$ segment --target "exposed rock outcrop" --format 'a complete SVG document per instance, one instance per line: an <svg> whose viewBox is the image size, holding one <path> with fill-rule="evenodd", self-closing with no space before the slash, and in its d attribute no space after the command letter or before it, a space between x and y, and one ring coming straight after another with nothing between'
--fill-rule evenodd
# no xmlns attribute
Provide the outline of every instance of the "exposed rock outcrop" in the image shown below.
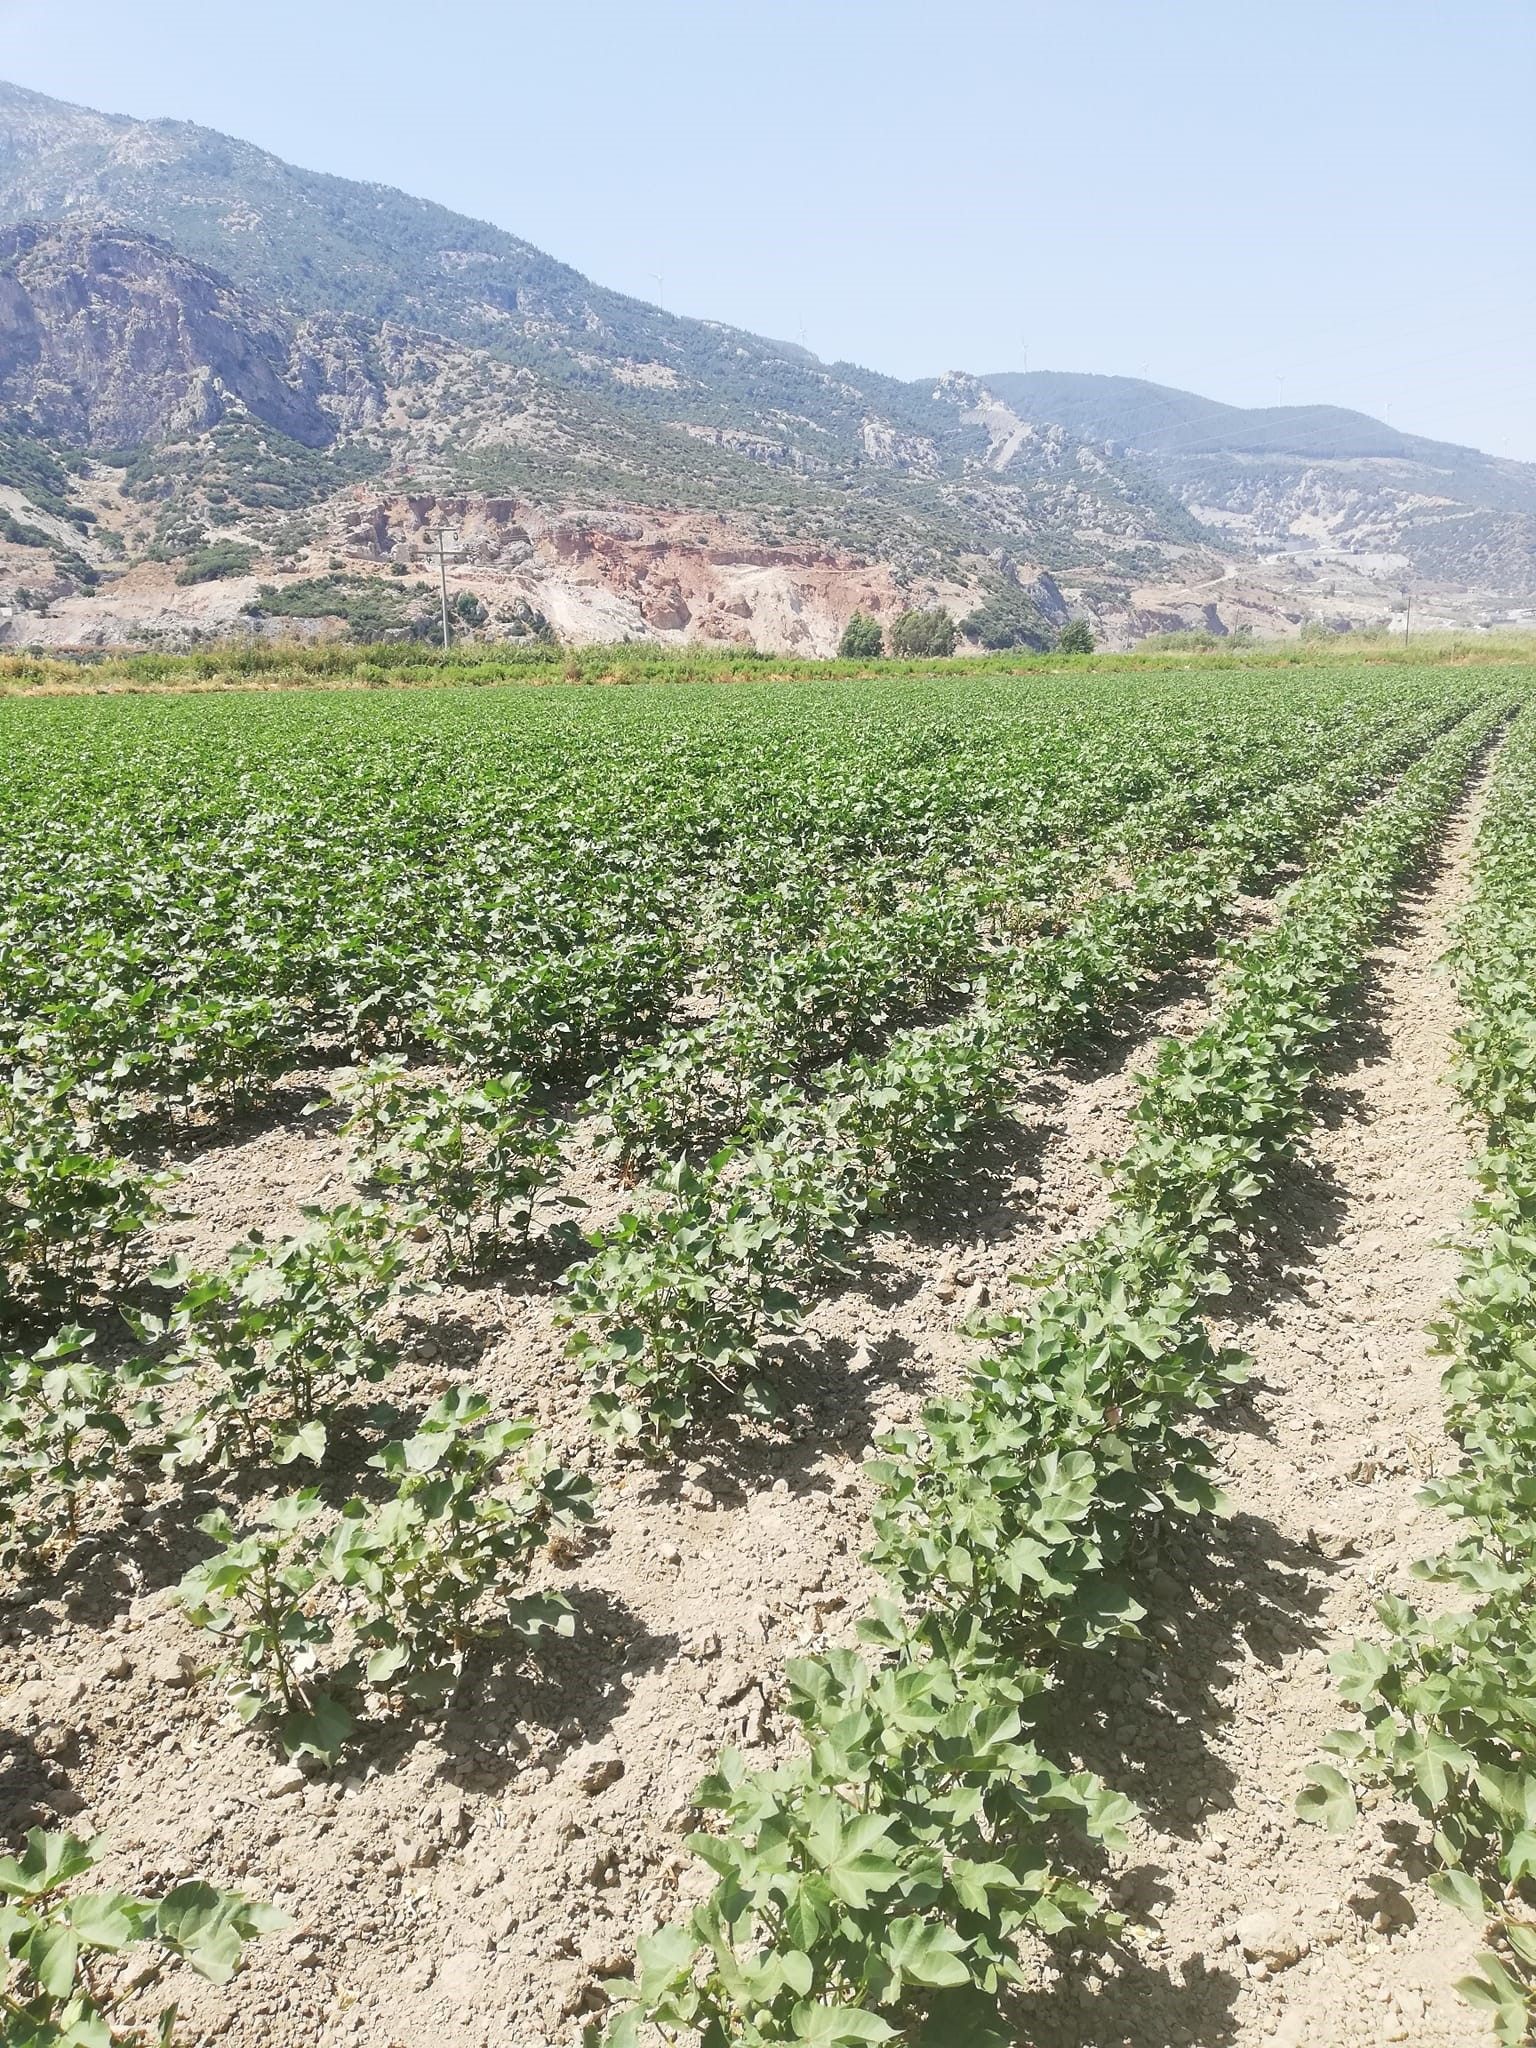
<svg viewBox="0 0 1536 2048"><path fill-rule="evenodd" d="M196 432L218 423L235 400L259 420L314 448L332 439L335 424L316 402L327 381L321 362L297 348L293 331L281 318L254 306L217 275L153 237L108 227L27 225L0 229L0 401L28 415L39 427L79 446L128 447Z"/></svg>

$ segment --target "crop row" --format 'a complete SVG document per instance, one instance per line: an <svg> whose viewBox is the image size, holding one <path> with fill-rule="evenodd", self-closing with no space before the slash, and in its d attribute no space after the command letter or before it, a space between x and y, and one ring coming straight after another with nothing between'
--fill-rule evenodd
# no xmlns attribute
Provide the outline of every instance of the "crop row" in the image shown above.
<svg viewBox="0 0 1536 2048"><path fill-rule="evenodd" d="M165 759L147 757L135 726L93 775L89 756L72 783L48 754L17 760L8 793L0 980L7 1031L22 1058L118 1102L249 1099L327 1033L365 1054L409 1036L434 1037L494 1065L579 1073L662 1014L682 990L694 922L730 928L735 904L749 905L769 946L829 915L845 920L878 905L895 872L950 869L995 824L1019 846L1081 830L1168 779L1170 758L1113 756L1110 727L1075 738L1059 721L1030 722L1027 758L1007 731L976 743L861 739L858 757L769 729L659 753L646 734L497 732L481 712L469 758L387 716L336 760L315 753L262 721L254 738L280 742L259 756L230 717L178 722Z"/></svg>
<svg viewBox="0 0 1536 2048"><path fill-rule="evenodd" d="M698 1381L754 1374L763 1329L794 1324L804 1289L826 1283L867 1221L913 1200L993 1109L1011 1064L1061 1044L1153 967L1179 955L1247 877L1288 854L1423 740L1418 724L1384 736L1314 782L1286 788L1194 848L1139 873L1123 891L1091 901L1075 921L996 962L986 1003L953 1026L901 1035L882 1061L855 1061L824 1075L817 1095L782 1088L754 1109L749 1140L700 1169L675 1168L668 1209L627 1215L570 1277L572 1309L598 1324L573 1341L595 1366L600 1408L653 1434L682 1426ZM525 1083L423 1084L396 1067L374 1065L346 1092L366 1174L405 1205L345 1204L281 1246L248 1246L220 1273L169 1268L154 1277L173 1299L167 1317L135 1317L151 1356L113 1374L91 1360L84 1331L70 1331L7 1366L4 1553L16 1564L67 1554L97 1494L132 1460L157 1455L170 1471L193 1471L230 1457L322 1460L328 1414L356 1409L356 1391L384 1378L394 1357L378 1325L421 1263L405 1234L430 1229L459 1264L527 1239L537 1202L549 1196L557 1146ZM104 1247L122 1249L155 1213L155 1181L89 1149L60 1105L16 1084L0 1100L10 1125L3 1189L13 1242L7 1269L13 1318L73 1304ZM180 1389L174 1422L161 1411L167 1387Z"/></svg>
<svg viewBox="0 0 1536 2048"><path fill-rule="evenodd" d="M415 976L419 1000L458 1006L450 1045L438 1044L493 1090L527 1092L564 1060L595 1061L604 1045L655 1033L686 968L720 1006L713 1020L626 1067L600 1095L624 1151L646 1142L678 1151L724 1110L732 1130L816 1058L844 1054L844 1071L879 1084L865 1047L887 1048L891 1068L933 1067L945 1041L892 1023L941 1001L1017 1007L1009 976L1042 979L1042 959L1061 959L1053 996L1064 1020L1115 994L1092 959L1152 902L1151 958L1179 887L1194 899L1210 886L1201 865L1233 863L1250 842L1255 866L1284 823L1288 786L1339 755L1338 792L1357 793L1455 711L1456 699L1389 703L1347 737L1339 719L1261 720L1221 748L1196 745L1188 781L1176 786L1161 754L1130 770L1062 751L1030 771L1061 783L1024 805L1031 831L1068 838L976 873L998 807L968 813L974 845L932 827L942 876L920 862L898 889L889 853L866 875L863 912L813 864L768 892L738 888L729 919L717 873L707 935L692 952L654 924L664 891L607 944L554 944L536 918L465 983L457 953L446 967L393 933L395 963ZM187 927L176 974L149 949L176 943L177 920L140 870L114 873L112 841L83 839L75 862L105 899L125 888L132 919L106 929L104 904L72 900L76 958L63 946L49 976L73 990L67 1002L46 1001L22 967L18 931L40 913L64 918L53 877L16 898L10 952L0 946L0 1012L9 977L15 1070L0 1096L0 1321L22 1330L78 1309L94 1287L119 1286L130 1247L160 1211L167 1183L124 1158L134 1106L166 1097L168 1058L186 1100L223 1088L247 1104L301 1055L298 1012L261 1047L222 1029L236 1013L224 1007L211 1037L182 1006L179 984L235 951L245 972L276 990L248 1000L282 1005L278 966L243 928L241 902L260 870L215 867L200 877L182 838L176 859ZM927 761L915 783L887 775L879 787L887 838L916 843L921 799L943 807ZM1133 892L1105 885L1126 860L1150 865L1172 852L1170 872ZM529 850L519 840L475 856L486 872L504 876ZM349 911L364 951L380 908L360 885ZM603 908L622 923L647 875L642 867ZM571 849L558 818L541 857L557 867ZM830 936L814 937L830 894L841 910ZM334 852L335 832L311 848L311 866L324 867ZM125 949L137 956L136 983L119 982ZM185 998L197 1010L213 997L201 981ZM1082 955L1091 969L1079 986L1068 963ZM756 954L740 937L749 924L762 928ZM838 1093L836 1068L812 1093ZM646 978L663 951L669 964L658 982ZM204 842L200 854L219 860L231 849ZM773 842L757 843L753 858L775 859ZM1038 1014L1045 1000L1039 988L1023 992ZM991 1027L993 1065L1001 1055L1001 1034ZM247 826L245 851L266 840ZM1091 815L1097 836L1074 838Z"/></svg>
<svg viewBox="0 0 1536 2048"><path fill-rule="evenodd" d="M1350 733L1346 746L1327 724L1309 735L1259 733L1223 762L1192 758L1179 781L1140 798L1084 836L987 861L981 873L904 876L904 893L874 918L839 917L823 932L814 918L773 929L755 903L727 946L717 930L700 968L701 994L715 1006L705 1021L671 1031L600 1078L591 1102L611 1124L613 1155L631 1166L669 1157L706 1158L741 1130L754 1106L787 1082L811 1077L824 1061L878 1051L905 1025L981 998L1098 903L1124 894L1127 876L1166 856L1211 846L1230 853L1256 813L1271 817L1279 791L1315 777L1346 756L1346 784L1358 794L1380 762L1402 759L1456 713L1444 703L1417 710L1400 707Z"/></svg>
<svg viewBox="0 0 1536 2048"><path fill-rule="evenodd" d="M1536 2038L1536 716L1524 713L1504 749L1477 845L1474 900L1451 957L1467 1014L1453 1076L1471 1120L1487 1136L1464 1263L1436 1339L1450 1360L1445 1375L1449 1427L1461 1454L1455 1472L1430 1484L1424 1497L1458 1524L1453 1546L1417 1567L1420 1577L1464 1595L1467 1603L1435 1614L1394 1598L1378 1609L1386 1640L1359 1642L1333 1661L1342 1697L1358 1712L1359 1724L1329 1739L1338 1763L1317 1766L1300 1810L1342 1831L1354 1820L1357 1786L1385 1784L1412 1803L1432 1831L1434 1888L1468 1915L1489 1943L1462 1993L1489 2016L1498 2039L1512 2048Z"/></svg>
<svg viewBox="0 0 1536 2048"><path fill-rule="evenodd" d="M650 719L587 721L546 702L432 700L433 729L415 701L350 707L344 699L166 706L12 707L0 817L0 1048L49 1090L64 1088L99 1121L249 1106L296 1066L420 1045L488 1074L513 1069L570 1083L656 1035L687 1000L719 1001L744 983L785 1016L802 1004L837 1031L893 1002L922 1004L945 976L962 979L1041 854L1077 845L1178 786L1224 785L1239 804L1288 763L1312 765L1453 692L1377 685L1339 698L1250 696L1221 721L1169 691L1154 721L1131 699L1083 710L1001 696L960 715L928 711L920 695L883 723L857 707L689 709L669 732Z"/></svg>
<svg viewBox="0 0 1536 2048"><path fill-rule="evenodd" d="M696 1798L720 1823L689 1840L719 1880L689 1921L641 1939L634 1982L613 1986L624 2007L600 2035L607 2048L631 2048L653 2028L715 2044L863 2043L900 2039L965 2047L1011 2039L998 2003L1025 1975L1020 1946L1030 1936L1086 1935L1105 1924L1094 1896L1062 1868L1083 1836L1113 1845L1129 1805L1093 1777L1060 1769L1040 1748L1034 1730L1058 1645L1091 1646L1137 1627L1136 1555L1166 1518L1214 1506L1213 1455L1191 1428L1243 1369L1212 1346L1202 1314L1262 1218L1264 1198L1306 1122L1308 1093L1326 1044L1402 883L1457 795L1498 714L1490 707L1441 739L1388 796L1352 820L1282 903L1276 925L1231 954L1212 1024L1190 1042L1166 1044L1140 1093L1137 1140L1116 1171L1114 1219L1041 1276L1030 1307L1004 1323L967 1396L936 1404L882 1447L873 1557L902 1599L878 1603L859 1628L873 1658L846 1651L787 1667L787 1704L805 1746L780 1768L752 1773L729 1751Z"/></svg>
<svg viewBox="0 0 1536 2048"><path fill-rule="evenodd" d="M165 1314L133 1316L147 1355L112 1372L92 1359L87 1331L67 1329L35 1355L8 1360L0 1416L6 1560L23 1568L68 1555L96 1504L135 1464L158 1460L168 1474L201 1472L232 1461L322 1464L338 1424L348 1446L382 1440L394 1417L361 1401L395 1362L381 1320L423 1276L415 1238L435 1232L451 1259L470 1265L484 1247L524 1241L552 1176L555 1142L522 1083L427 1084L388 1064L365 1068L344 1094L363 1173L404 1204L352 1203L318 1216L295 1239L240 1249L222 1271L197 1272L175 1262L154 1277L172 1299ZM1388 735L1315 782L1285 789L1206 845L1142 874L1123 892L1090 905L1078 924L1013 956L998 981L1008 996L956 1029L918 1034L877 1067L864 1062L856 1086L810 1100L782 1090L759 1110L751 1149L707 1169L715 1183L679 1167L673 1191L697 1200L698 1231L671 1229L672 1268L653 1256L646 1277L672 1292L648 1326L672 1351L654 1360L673 1379L652 1401L683 1395L678 1366L722 1375L752 1361L759 1326L799 1312L786 1283L824 1279L864 1220L911 1197L996 1102L1000 1078L1025 1044L1038 1053L1084 1026L1101 1005L1204 927L1246 875L1293 850L1424 739L1420 728ZM247 1619L241 1699L272 1709L288 1744L332 1755L346 1730L338 1696L354 1689L355 1667L343 1656L332 1679L318 1673L315 1646L335 1630L319 1613L318 1581L340 1582L314 1490L260 1537L218 1530L249 1611L259 1582L285 1585L286 1602ZM33 1273L60 1278L60 1249L78 1252L90 1234L58 1228ZM484 1590L513 1556L490 1545L466 1581ZM573 1277L574 1299L624 1236L629 1219ZM57 1215L35 1192L19 1211L34 1235ZM199 1612L233 1631L238 1609L198 1599ZM109 1226L123 1224L116 1175L107 1175ZM561 1512L574 1507L576 1488L558 1480ZM371 1462L379 1470L405 1454L385 1447ZM283 1643L307 1644L301 1667L289 1660ZM439 1551L465 1535L450 1517ZM734 1204L721 1230L720 1185ZM396 1676L365 1659L374 1681ZM679 1248L695 1262L678 1277Z"/></svg>
<svg viewBox="0 0 1536 2048"><path fill-rule="evenodd" d="M1271 874L1424 747L1447 713L1429 723L1390 731L1309 780L1292 782L1208 828L1202 843L1150 857L1117 887L1092 894L1053 929L996 954L979 980L977 1003L950 1023L895 1033L882 1056L846 1060L818 1072L810 1088L782 1082L750 1102L740 1135L702 1164L680 1159L609 1229L594 1236L592 1256L567 1274L573 1353L592 1378L594 1415L601 1425L632 1441L657 1445L689 1427L700 1395L723 1393L759 1413L774 1405L765 1373L764 1339L799 1327L807 1295L846 1273L851 1247L871 1222L910 1207L948 1173L982 1126L994 1117L1019 1070L1077 1041L1151 974L1184 959L1243 888ZM675 1108L675 1093L663 1074L654 1081L665 1105Z"/></svg>
<svg viewBox="0 0 1536 2048"><path fill-rule="evenodd" d="M159 1460L168 1473L191 1473L232 1460L322 1463L336 1421L355 1439L380 1432L360 1398L387 1376L396 1354L380 1330L404 1291L423 1285L423 1234L461 1266L527 1241L538 1202L550 1198L557 1146L525 1083L427 1083L386 1062L363 1069L343 1090L361 1174L396 1202L353 1202L319 1215L294 1239L240 1248L221 1271L194 1271L178 1261L153 1276L170 1307L131 1317L146 1355L114 1372L93 1361L89 1332L68 1328L34 1355L8 1361L3 1411L4 1557L21 1566L67 1555L102 1493L136 1462ZM603 1297L630 1318L606 1335L610 1381L623 1372L627 1408L653 1430L681 1427L698 1378L754 1371L762 1331L799 1317L798 1287L824 1284L869 1218L909 1202L995 1106L1008 1066L1027 1050L1037 1056L1085 1027L1103 1006L1204 929L1241 881L1302 844L1421 740L1393 733L1315 782L1285 789L1213 840L1140 873L1123 892L1093 901L1067 929L1014 954L993 983L1004 995L954 1026L904 1036L882 1062L857 1062L814 1098L783 1088L755 1110L750 1141L701 1170L675 1168L669 1210L628 1215L570 1275L573 1314ZM66 1289L93 1248L143 1224L145 1194L117 1163L71 1148L67 1126L45 1145L35 1124L11 1152L11 1185L33 1290L27 1309L48 1307L50 1283ZM576 1345L590 1357L602 1339L579 1332ZM13 1088L10 1111L36 1105Z"/></svg>
<svg viewBox="0 0 1536 2048"><path fill-rule="evenodd" d="M216 1474L222 1466L325 1461L326 1481L298 1488L235 1522L220 1508L198 1520L209 1552L180 1582L182 1608L212 1638L214 1672L241 1720L262 1719L287 1752L334 1763L364 1705L390 1713L440 1711L459 1686L470 1658L518 1659L540 1635L571 1632L573 1612L561 1596L528 1583L534 1554L592 1515L589 1482L551 1464L526 1423L495 1414L487 1397L456 1385L414 1423L387 1404L359 1400L394 1362L379 1314L420 1281L407 1266L409 1217L352 1202L272 1247L250 1246L219 1273L169 1269L158 1276L174 1297L164 1318L136 1317L147 1354L115 1369L92 1358L92 1332L67 1328L35 1355L0 1357L0 1563L24 1575L71 1562L86 1516L157 1461L168 1476ZM127 1988L108 1959L142 1942L222 1983L247 1939L286 1924L283 1915L194 1879L157 1902L85 1888L101 1845L34 1830L20 1859L0 1859L0 1938L9 1961L0 1989L3 2039L19 2048L104 2048L129 2038L115 2009ZM171 2042L176 2013L166 2011L156 2039Z"/></svg>

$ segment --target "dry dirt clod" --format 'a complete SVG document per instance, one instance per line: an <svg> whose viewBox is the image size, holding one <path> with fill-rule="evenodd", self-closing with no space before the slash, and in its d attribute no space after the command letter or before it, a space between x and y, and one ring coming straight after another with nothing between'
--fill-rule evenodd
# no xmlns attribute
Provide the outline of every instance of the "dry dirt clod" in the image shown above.
<svg viewBox="0 0 1536 2048"><path fill-rule="evenodd" d="M184 1650L172 1650L159 1653L150 1666L150 1676L155 1685L177 1689L186 1688L193 1682L197 1671L197 1660L191 1652Z"/></svg>
<svg viewBox="0 0 1536 2048"><path fill-rule="evenodd" d="M1236 1932L1244 1954L1251 1961L1262 1963L1272 1971L1284 1970L1300 1960L1309 1951L1310 1943L1306 1936L1276 1912L1261 1910L1242 1916L1236 1924Z"/></svg>
<svg viewBox="0 0 1536 2048"><path fill-rule="evenodd" d="M588 1761L578 1776L579 1788L590 1797L596 1796L615 1784L623 1777L625 1768L623 1761L616 1753L603 1753Z"/></svg>

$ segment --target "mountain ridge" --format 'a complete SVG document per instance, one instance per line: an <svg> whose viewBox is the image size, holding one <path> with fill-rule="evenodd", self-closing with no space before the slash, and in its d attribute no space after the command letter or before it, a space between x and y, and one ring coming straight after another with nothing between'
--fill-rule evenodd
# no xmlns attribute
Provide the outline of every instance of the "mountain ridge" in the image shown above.
<svg viewBox="0 0 1536 2048"><path fill-rule="evenodd" d="M1203 456L1292 457L1315 461L1398 460L1482 478L1490 491L1504 483L1510 508L1536 512L1536 466L1464 445L1403 432L1370 415L1326 404L1256 408L1238 407L1174 387L1094 373L997 372L981 380L1024 417L1052 421L1085 438L1116 440L1139 456L1161 464L1190 463Z"/></svg>
<svg viewBox="0 0 1536 2048"><path fill-rule="evenodd" d="M128 557L225 531L280 558L298 548L298 515L337 530L341 498L376 479L385 496L516 495L547 513L643 520L692 510L748 543L831 549L882 567L895 600L948 601L1032 635L1050 625L1028 592L1052 576L1112 638L1161 623L1296 623L1308 615L1268 590L1244 619L1245 563L1309 548L1338 561L1354 612L1382 603L1375 586L1415 570L1487 594L1536 591L1536 469L1417 437L1336 407L1241 409L1139 380L1044 372L899 380L722 324L668 313L604 288L509 232L391 188L298 169L256 146L195 125L98 113L0 82L0 394L15 433L50 435L99 459L137 449L122 471ZM1226 609L1186 597L1219 582Z"/></svg>

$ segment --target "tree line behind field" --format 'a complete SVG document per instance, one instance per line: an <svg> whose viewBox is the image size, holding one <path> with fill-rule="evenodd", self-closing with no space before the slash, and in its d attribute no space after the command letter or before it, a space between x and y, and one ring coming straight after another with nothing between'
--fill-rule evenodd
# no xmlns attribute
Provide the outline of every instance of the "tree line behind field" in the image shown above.
<svg viewBox="0 0 1536 2048"><path fill-rule="evenodd" d="M997 623L976 612L958 624L945 606L907 610L897 615L886 629L870 615L855 611L846 626L839 645L839 657L854 660L879 658L887 653L904 658L948 657L954 653L961 635L988 648L1022 644L1014 639L993 636ZM1037 633L1028 641L1039 651L1053 650L1065 654L1094 652L1095 640L1087 621L1072 620L1044 645Z"/></svg>

